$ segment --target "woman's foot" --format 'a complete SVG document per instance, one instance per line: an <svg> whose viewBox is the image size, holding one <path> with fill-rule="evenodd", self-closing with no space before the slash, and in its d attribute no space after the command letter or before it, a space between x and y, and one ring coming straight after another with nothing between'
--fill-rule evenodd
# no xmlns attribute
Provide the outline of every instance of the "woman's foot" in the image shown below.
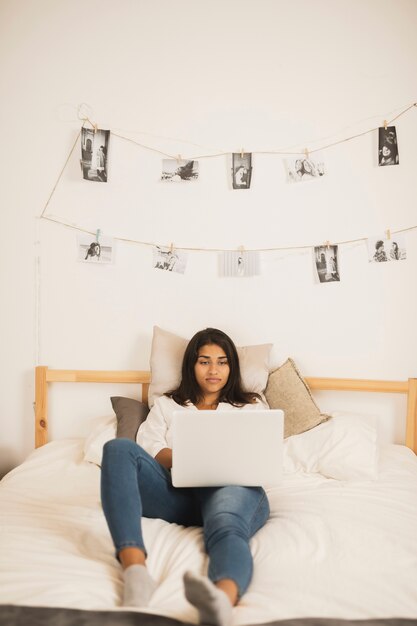
<svg viewBox="0 0 417 626"><path fill-rule="evenodd" d="M188 601L196 607L199 612L200 619L200 623L209 626L229 626L231 621L232 613L232 605L228 597L223 591L219 589L207 578L191 572L186 572L183 577L185 590L185 595Z"/></svg>
<svg viewBox="0 0 417 626"><path fill-rule="evenodd" d="M156 588L156 583L151 577L145 565L137 564L128 566L123 572L124 585L122 606L139 607L143 607L147 606L152 595Z"/></svg>

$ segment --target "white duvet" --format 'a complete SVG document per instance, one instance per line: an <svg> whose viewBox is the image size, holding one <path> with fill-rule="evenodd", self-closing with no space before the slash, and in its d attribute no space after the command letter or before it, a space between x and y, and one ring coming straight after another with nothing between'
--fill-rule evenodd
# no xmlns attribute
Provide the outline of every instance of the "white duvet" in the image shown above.
<svg viewBox="0 0 417 626"><path fill-rule="evenodd" d="M294 466L279 487L267 489L272 513L267 525L256 534L251 543L255 563L254 577L248 591L234 611L234 624L239 625L302 617L334 617L356 619L383 617L417 617L417 459L405 446L391 445L380 449L377 480L364 479L347 481L330 479ZM32 453L27 461L10 473L0 484L0 603L96 609L120 610L121 574L100 504L99 493L100 468L83 460L83 441L78 439L53 442ZM144 519L144 530L150 572L159 585L147 611L197 623L197 613L185 599L182 588L182 575L185 570L206 571L207 563L200 528L186 528L158 520Z"/></svg>

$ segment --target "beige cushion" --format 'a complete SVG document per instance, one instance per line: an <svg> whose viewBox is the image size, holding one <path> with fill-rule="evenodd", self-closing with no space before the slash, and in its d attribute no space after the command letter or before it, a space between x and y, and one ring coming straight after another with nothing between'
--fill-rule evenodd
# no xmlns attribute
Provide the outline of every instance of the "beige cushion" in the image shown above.
<svg viewBox="0 0 417 626"><path fill-rule="evenodd" d="M184 353L189 340L155 326L153 330L153 336L150 359L151 381L149 392L149 407L153 405L156 398L171 390L175 389L179 385L181 378L181 369ZM262 394L267 384L269 371L269 359L272 344L237 347L244 390Z"/></svg>
<svg viewBox="0 0 417 626"><path fill-rule="evenodd" d="M312 396L309 388L299 372L293 360L289 358L284 364L270 374L265 392L265 396L270 408L277 409L282 409L284 412L284 438L294 435L304 432L328 420L330 416L321 413Z"/></svg>

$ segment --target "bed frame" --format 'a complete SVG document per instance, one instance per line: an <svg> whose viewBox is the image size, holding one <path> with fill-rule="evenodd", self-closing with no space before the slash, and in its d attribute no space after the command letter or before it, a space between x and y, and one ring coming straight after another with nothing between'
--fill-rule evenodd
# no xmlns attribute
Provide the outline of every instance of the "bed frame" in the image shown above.
<svg viewBox="0 0 417 626"><path fill-rule="evenodd" d="M50 369L46 366L37 366L35 372L35 448L40 447L48 442L48 384L52 382L125 383L142 384L142 401L147 402L151 376L149 371L112 371L90 370L60 370ZM356 391L406 394L407 400L406 439L405 444L417 454L417 378L410 378L406 381L395 381L325 378L317 378L305 377L306 381L311 390Z"/></svg>

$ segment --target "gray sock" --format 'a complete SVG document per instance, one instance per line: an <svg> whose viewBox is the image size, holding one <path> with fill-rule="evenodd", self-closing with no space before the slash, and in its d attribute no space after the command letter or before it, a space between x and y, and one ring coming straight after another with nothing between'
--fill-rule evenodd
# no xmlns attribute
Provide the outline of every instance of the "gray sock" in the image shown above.
<svg viewBox="0 0 417 626"><path fill-rule="evenodd" d="M184 578L185 595L188 601L198 609L200 618L200 623L209 626L230 626L232 615L232 605L226 594L215 586L209 579L191 572L185 572Z"/></svg>
<svg viewBox="0 0 417 626"><path fill-rule="evenodd" d="M157 585L150 575L145 565L136 564L128 567L123 571L124 585L122 606L143 607L147 606L150 599Z"/></svg>

